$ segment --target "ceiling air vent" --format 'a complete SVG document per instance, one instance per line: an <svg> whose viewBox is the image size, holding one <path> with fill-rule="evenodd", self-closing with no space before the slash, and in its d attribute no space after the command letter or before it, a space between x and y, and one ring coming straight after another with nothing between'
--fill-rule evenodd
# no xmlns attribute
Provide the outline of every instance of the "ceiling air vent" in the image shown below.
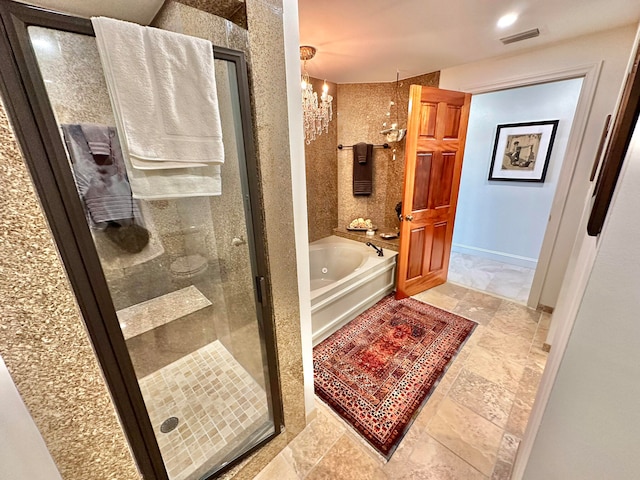
<svg viewBox="0 0 640 480"><path fill-rule="evenodd" d="M517 34L502 38L499 40L505 45L513 43L532 38L539 36L540 33L538 27L530 30L518 33Z"/></svg>

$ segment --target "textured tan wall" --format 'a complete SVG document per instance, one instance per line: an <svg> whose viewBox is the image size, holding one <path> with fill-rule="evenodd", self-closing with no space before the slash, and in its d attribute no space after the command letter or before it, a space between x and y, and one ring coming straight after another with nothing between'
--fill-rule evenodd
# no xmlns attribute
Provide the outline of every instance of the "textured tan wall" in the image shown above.
<svg viewBox="0 0 640 480"><path fill-rule="evenodd" d="M139 477L121 428L75 301L26 168L5 114L4 107L0 104L0 188L3 193L0 202L0 216L3 234L0 238L0 318L0 351L27 406L65 480L135 479Z"/></svg>
<svg viewBox="0 0 640 480"><path fill-rule="evenodd" d="M251 80L253 92L254 124L264 206L263 210L271 281L270 290L274 312L284 416L285 432L260 450L235 478L242 479L251 479L290 441L306 426L299 304L297 284L297 270L292 200L291 167L289 149L288 114L286 91L282 0L252 0L247 2L247 17L249 28L249 46L251 53Z"/></svg>
<svg viewBox="0 0 640 480"><path fill-rule="evenodd" d="M284 57L283 12L281 0L255 0L247 2L247 16L249 28L249 45L251 53L251 79L253 91L253 114L255 138L258 149L258 157L264 206L263 212L267 239L267 250L271 279L271 298L274 308L285 421L288 436L292 438L303 429L306 423L305 419L299 308L292 198L291 169L289 149L288 114Z"/></svg>
<svg viewBox="0 0 640 480"><path fill-rule="evenodd" d="M214 1L206 0L176 0L181 3L202 10L206 12L229 20L246 29L247 28L246 9L246 5L245 0L218 0Z"/></svg>
<svg viewBox="0 0 640 480"><path fill-rule="evenodd" d="M404 140L391 146L396 148L396 160L392 160L393 154L391 149L374 149L374 169L373 192L371 196L352 196L352 150L338 151L338 226L345 226L356 217L370 218L380 228L392 229L398 225L394 209L396 204L401 200L404 171ZM379 133L383 128L383 122L388 121L386 114L389 108L389 101L395 97L396 82L387 83L349 84L338 84L338 93L340 99L338 129L338 142L348 146L360 142L379 144L386 142L384 136ZM399 89L399 123L402 128L406 126L409 85L414 84L437 86L439 79L439 71L403 80Z"/></svg>
<svg viewBox="0 0 640 480"><path fill-rule="evenodd" d="M360 142L375 144L384 144L384 138L380 133L393 91L392 84L388 83L368 84L338 84L338 93L340 98L338 130L338 142L344 145L353 145ZM380 227L384 226L384 210L386 202L387 174L391 160L391 151L379 148L373 148L373 191L371 196L354 196L352 188L353 158L353 149L346 149L338 152L338 225L345 227L356 217L370 218L374 224Z"/></svg>
<svg viewBox="0 0 640 480"><path fill-rule="evenodd" d="M328 81L329 94L333 96L333 119L329 124L328 132L322 134L305 147L306 180L309 242L314 241L332 235L334 229L338 224L337 162L338 158L338 100L337 85ZM322 93L323 80L311 78L314 92Z"/></svg>
<svg viewBox="0 0 640 480"><path fill-rule="evenodd" d="M56 462L65 479L132 479L139 478L89 342L49 231L42 214L28 174L2 111L0 118L0 164L3 193L0 209L5 234L0 237L0 286L2 323L0 327L0 351ZM266 227L269 263L286 431L233 471L236 479L251 478L305 426L304 398L295 254L291 190L284 65L284 44L282 30L282 5L280 1L252 0L247 3L249 38L233 25L225 25L224 40L215 43L250 52L253 108L264 203L263 221ZM188 11L189 7L169 2L157 19L168 29L190 33L210 29L211 25L200 16Z"/></svg>

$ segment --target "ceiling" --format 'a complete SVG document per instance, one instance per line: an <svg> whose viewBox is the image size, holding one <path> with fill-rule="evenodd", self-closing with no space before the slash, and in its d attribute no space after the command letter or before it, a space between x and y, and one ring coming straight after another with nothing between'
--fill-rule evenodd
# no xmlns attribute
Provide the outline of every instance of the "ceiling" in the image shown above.
<svg viewBox="0 0 640 480"><path fill-rule="evenodd" d="M505 55L586 34L631 24L637 24L640 19L640 0L372 0L298 0L301 45L311 45L317 48L317 55L306 64L311 76L339 83L383 82L395 80L397 69L401 79L491 57ZM504 46L498 39L533 28L541 30L539 37ZM512 26L502 29L495 26L499 17L511 12L519 13L519 18Z"/></svg>

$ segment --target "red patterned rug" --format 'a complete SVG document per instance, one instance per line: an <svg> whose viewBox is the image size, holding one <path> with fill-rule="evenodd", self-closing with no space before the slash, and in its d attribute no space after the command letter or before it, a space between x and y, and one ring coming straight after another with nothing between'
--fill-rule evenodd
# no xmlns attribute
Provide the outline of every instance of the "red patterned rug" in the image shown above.
<svg viewBox="0 0 640 480"><path fill-rule="evenodd" d="M359 432L376 450L389 459L413 421L464 342L476 327L474 322L410 298L397 301L391 296L387 296L314 348L314 368L315 392L336 412Z"/></svg>

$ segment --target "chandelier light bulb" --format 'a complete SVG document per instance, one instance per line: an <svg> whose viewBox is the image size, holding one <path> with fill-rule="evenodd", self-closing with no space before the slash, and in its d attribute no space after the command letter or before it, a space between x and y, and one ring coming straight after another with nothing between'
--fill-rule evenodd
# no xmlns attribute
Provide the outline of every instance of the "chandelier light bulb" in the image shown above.
<svg viewBox="0 0 640 480"><path fill-rule="evenodd" d="M309 46L300 46L300 58L303 63L301 83L302 94L303 121L305 136L305 141L307 145L309 144L324 132L327 134L329 123L332 119L332 105L333 97L328 94L329 87L325 81L322 87L322 92L320 95L313 91L313 87L306 69L306 62L315 56L316 48Z"/></svg>

